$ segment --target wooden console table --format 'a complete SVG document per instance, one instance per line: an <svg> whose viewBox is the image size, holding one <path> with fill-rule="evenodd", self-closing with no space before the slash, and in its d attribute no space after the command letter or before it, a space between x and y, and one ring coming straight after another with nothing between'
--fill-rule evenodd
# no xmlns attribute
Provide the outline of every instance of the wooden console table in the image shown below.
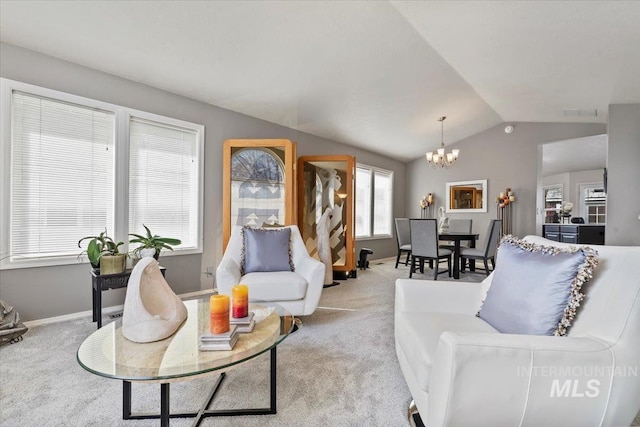
<svg viewBox="0 0 640 427"><path fill-rule="evenodd" d="M93 270L91 271L92 287L92 314L93 322L97 322L97 327L98 329L102 327L102 300L101 295L102 291L127 287L129 278L132 271L131 269L127 269L123 273L107 275L101 275ZM164 277L166 271L166 267L159 267Z"/></svg>

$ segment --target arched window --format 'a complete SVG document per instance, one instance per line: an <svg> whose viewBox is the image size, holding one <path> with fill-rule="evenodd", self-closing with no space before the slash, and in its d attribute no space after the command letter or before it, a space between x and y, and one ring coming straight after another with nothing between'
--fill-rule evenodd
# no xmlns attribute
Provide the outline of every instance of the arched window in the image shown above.
<svg viewBox="0 0 640 427"><path fill-rule="evenodd" d="M285 173L283 160L274 151L268 148L243 148L233 153L231 157L231 224L236 225L243 225L260 226L264 223L275 224L285 224Z"/></svg>

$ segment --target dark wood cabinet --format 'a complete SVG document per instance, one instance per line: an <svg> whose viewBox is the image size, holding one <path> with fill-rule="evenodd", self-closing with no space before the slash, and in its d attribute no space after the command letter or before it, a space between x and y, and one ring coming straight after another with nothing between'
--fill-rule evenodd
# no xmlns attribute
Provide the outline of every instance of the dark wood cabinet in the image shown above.
<svg viewBox="0 0 640 427"><path fill-rule="evenodd" d="M543 224L543 236L547 239L565 243L578 244L585 244L604 245L605 226L603 225L575 224Z"/></svg>

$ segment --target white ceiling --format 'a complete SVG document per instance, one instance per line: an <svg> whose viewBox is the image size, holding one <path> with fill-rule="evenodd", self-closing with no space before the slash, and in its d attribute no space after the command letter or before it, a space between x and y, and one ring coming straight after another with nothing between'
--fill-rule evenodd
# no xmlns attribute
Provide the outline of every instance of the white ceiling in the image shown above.
<svg viewBox="0 0 640 427"><path fill-rule="evenodd" d="M593 136L568 140L545 144L542 146L542 176L548 176L566 172L570 172L601 169L605 168L607 163L607 135L597 135Z"/></svg>
<svg viewBox="0 0 640 427"><path fill-rule="evenodd" d="M640 102L640 2L573 1L561 2L348 2L318 1L314 2L100 1L0 1L0 40L319 136L372 150L402 160L413 159L440 145L439 116L445 115L445 143L455 142L505 121L605 122L608 104ZM598 109L598 117L562 117L564 108Z"/></svg>

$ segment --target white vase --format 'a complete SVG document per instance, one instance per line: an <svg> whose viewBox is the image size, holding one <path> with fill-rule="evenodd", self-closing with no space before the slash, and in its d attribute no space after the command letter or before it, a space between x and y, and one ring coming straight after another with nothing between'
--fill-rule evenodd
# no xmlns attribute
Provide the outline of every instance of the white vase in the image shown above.
<svg viewBox="0 0 640 427"><path fill-rule="evenodd" d="M156 249L154 248L143 248L145 249L141 249L139 253L141 258L149 257L153 257L155 255L156 251Z"/></svg>

